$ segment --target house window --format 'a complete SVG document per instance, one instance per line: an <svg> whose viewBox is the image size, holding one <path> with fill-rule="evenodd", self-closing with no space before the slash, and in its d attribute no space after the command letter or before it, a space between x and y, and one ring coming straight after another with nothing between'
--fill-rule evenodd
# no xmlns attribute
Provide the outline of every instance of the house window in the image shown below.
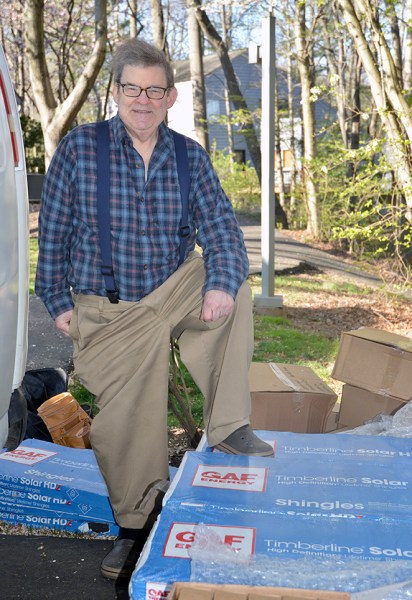
<svg viewBox="0 0 412 600"><path fill-rule="evenodd" d="M288 170L292 169L292 154L290 150L282 150L281 152L282 168ZM275 165L275 170L279 170L280 168L279 158L279 154L276 152L274 153Z"/></svg>

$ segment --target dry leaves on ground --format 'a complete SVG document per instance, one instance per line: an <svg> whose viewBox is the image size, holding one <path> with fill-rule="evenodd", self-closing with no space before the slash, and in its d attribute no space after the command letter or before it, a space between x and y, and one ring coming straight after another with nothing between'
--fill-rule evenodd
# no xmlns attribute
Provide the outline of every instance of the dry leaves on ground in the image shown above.
<svg viewBox="0 0 412 600"><path fill-rule="evenodd" d="M334 291L312 291L300 294L297 301L285 295L284 300L287 316L293 326L304 331L314 331L332 339L344 332L363 327L374 327L412 338L412 299L402 295L376 288L365 287L365 294L351 294L347 292L339 294ZM350 256L341 251L337 253L330 244L318 243L311 240L310 244L314 247L331 253L347 263L354 263ZM387 264L381 266L381 275L384 281L397 284L395 273L389 270ZM337 276L313 274L303 274L300 278L316 279L314 278L332 279L338 283L343 279ZM305 242L305 232L299 231L283 232L297 241Z"/></svg>
<svg viewBox="0 0 412 600"><path fill-rule="evenodd" d="M381 291L377 291L367 292L363 295L355 294L348 294L340 295L328 292L310 292L306 296L300 295L298 304L286 297L284 299L287 318L295 328L305 331L313 331L332 339L341 335L341 333L362 327L371 327L388 331L412 338L412 302L395 295L386 295Z"/></svg>

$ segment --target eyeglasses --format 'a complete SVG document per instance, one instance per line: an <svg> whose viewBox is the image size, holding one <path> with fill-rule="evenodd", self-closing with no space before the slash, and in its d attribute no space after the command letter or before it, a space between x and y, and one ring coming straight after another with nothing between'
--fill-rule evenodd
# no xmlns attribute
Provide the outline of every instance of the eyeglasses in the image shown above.
<svg viewBox="0 0 412 600"><path fill-rule="evenodd" d="M143 91L146 93L147 98L152 99L159 100L164 97L166 92L169 88L165 88L157 86L151 86L147 88L143 88L134 84L124 83L116 82L123 90L124 95L130 97L139 97Z"/></svg>

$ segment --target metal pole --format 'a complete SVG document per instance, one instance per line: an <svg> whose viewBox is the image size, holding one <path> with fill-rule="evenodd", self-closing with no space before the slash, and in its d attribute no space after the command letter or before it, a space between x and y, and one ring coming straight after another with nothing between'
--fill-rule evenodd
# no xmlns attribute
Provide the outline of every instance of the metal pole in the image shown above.
<svg viewBox="0 0 412 600"><path fill-rule="evenodd" d="M254 301L257 308L263 307L276 308L282 307L282 296L274 296L274 251L275 208L274 195L274 181L275 113L275 17L270 15L262 20L262 108L261 131L262 176L261 193L262 198L261 211L261 242L262 264L262 295L255 295Z"/></svg>

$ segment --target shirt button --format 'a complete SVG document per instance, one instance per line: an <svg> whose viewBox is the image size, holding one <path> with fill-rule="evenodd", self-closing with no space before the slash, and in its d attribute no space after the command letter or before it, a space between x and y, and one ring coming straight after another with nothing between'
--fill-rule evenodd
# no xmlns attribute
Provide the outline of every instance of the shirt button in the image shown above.
<svg viewBox="0 0 412 600"><path fill-rule="evenodd" d="M141 233L141 234L143 237L146 233L144 229L142 229L140 233Z"/></svg>
<svg viewBox="0 0 412 600"><path fill-rule="evenodd" d="M142 163L138 162L137 162L135 166L137 167L135 168L141 168L142 167Z"/></svg>
<svg viewBox="0 0 412 600"><path fill-rule="evenodd" d="M143 204L144 202L144 197L142 196L141 195L140 200Z"/></svg>
<svg viewBox="0 0 412 600"><path fill-rule="evenodd" d="M148 269L148 265L146 263L143 268L145 269L143 270L147 270Z"/></svg>

